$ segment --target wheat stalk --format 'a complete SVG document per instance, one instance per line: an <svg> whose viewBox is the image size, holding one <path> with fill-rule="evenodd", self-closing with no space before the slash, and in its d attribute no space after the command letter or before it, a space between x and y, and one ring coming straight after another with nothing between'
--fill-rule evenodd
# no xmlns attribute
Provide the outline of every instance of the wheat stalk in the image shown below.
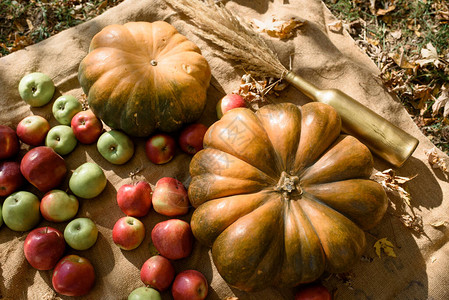
<svg viewBox="0 0 449 300"><path fill-rule="evenodd" d="M200 30L203 37L217 45L221 51L217 51L215 55L234 61L238 67L248 72L255 73L260 76L282 78L288 71L282 64L274 52L270 48L260 35L242 21L222 4L216 3L212 0L171 0L164 0L174 8L188 16L191 20Z"/></svg>

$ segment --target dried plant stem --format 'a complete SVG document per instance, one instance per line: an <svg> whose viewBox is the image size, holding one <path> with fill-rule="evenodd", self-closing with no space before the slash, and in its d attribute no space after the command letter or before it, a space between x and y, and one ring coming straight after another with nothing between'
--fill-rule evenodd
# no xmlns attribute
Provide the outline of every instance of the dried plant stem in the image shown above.
<svg viewBox="0 0 449 300"><path fill-rule="evenodd" d="M260 76L282 78L288 71L282 64L275 53L271 49L259 34L258 34L247 25L240 21L237 16L230 11L222 3L216 3L212 0L173 0L164 0L172 6L172 7L190 17L192 22L200 29L203 37L217 45L221 49L216 54L221 57L234 61L237 67L249 72L253 72Z"/></svg>

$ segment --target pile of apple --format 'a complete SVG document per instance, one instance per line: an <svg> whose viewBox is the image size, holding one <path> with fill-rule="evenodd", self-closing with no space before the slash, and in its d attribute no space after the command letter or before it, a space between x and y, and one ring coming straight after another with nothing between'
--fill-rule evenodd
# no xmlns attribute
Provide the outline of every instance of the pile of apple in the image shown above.
<svg viewBox="0 0 449 300"><path fill-rule="evenodd" d="M84 110L82 105L73 95L62 95L53 102L52 114L59 124L51 127L48 120L38 115L27 116L18 123L15 130L8 126L0 125L0 197L6 197L0 208L0 226L4 223L9 229L22 232L29 231L24 244L24 255L31 266L39 270L53 270L52 281L54 290L62 295L79 296L87 294L95 283L95 269L88 259L74 254L64 256L67 245L76 250L86 250L93 246L97 240L98 230L94 222L88 218L76 218L79 206L78 198L89 199L97 197L106 187L107 179L102 169L94 162L86 162L75 169L69 180L69 193L59 189L68 172L64 157L70 154L79 143L88 145L95 143L101 156L113 164L123 164L130 160L134 153L134 144L131 138L117 130L106 131L101 120L90 110ZM194 239L189 223L177 218L172 218L155 225L151 232L152 241L159 254L148 259L141 268L141 280L147 286L136 289L129 295L129 299L140 299L145 296L156 299L170 287L174 299L204 299L207 294L208 284L204 275L195 270L186 270L176 275L171 261L188 257L192 250ZM141 244L145 235L144 225L138 218L147 215L152 207L157 213L170 217L187 215L190 205L185 187L175 178L164 177L158 181L153 191L149 183L142 181L121 187L117 193L117 203L126 216L119 219L112 230L112 237L115 244L125 250L135 249ZM202 124L191 124L182 130L177 144L172 136L162 133L148 137L145 146L145 154L153 164L165 164L173 158L178 144L182 151L192 155L202 149L204 134L208 128ZM23 77L18 87L21 98L32 107L40 107L49 103L55 92L54 82L44 73L32 73ZM244 103L241 98L231 95L222 99L217 106L217 114L219 118L228 110ZM49 222L68 222L63 232L50 226L36 228L42 217ZM26 190L27 181L43 195L41 201L36 193ZM21 159L19 152L26 151Z"/></svg>
<svg viewBox="0 0 449 300"><path fill-rule="evenodd" d="M117 220L113 228L112 236L114 243L123 250L132 250L138 248L145 236L145 228L143 223L137 218L146 216L152 207L158 213L171 218L155 225L151 232L151 240L159 254L152 256L143 263L140 273L141 282L147 286L137 288L131 292L128 299L160 299L160 292L166 291L171 285L171 292L174 299L204 299L208 292L208 283L203 274L195 270L184 270L176 275L172 261L188 257L191 253L193 247L194 239L189 223L177 218L188 213L190 206L187 191L182 183L175 178L165 177L158 180L153 191L149 183L143 181L139 181L132 184L124 184L117 190L117 203L122 212L127 215Z"/></svg>

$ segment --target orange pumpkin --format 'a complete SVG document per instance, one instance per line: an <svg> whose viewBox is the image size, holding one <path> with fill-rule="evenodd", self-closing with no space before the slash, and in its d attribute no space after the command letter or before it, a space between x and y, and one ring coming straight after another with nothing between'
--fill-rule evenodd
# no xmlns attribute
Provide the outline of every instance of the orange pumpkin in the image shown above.
<svg viewBox="0 0 449 300"><path fill-rule="evenodd" d="M345 272L361 257L366 243L364 230L371 228L381 220L387 208L387 197L381 185L369 179L373 169L372 155L365 145L352 136L340 134L341 124L339 116L332 107L321 103L310 103L300 107L287 103L264 106L254 114L250 109L238 108L230 111L208 129L204 139L205 148L194 156L190 165L191 181L188 193L195 210L191 220L191 226L196 239L212 248L213 260L220 274L230 285L246 291L258 290L271 285L289 287L316 280L325 272Z"/></svg>
<svg viewBox="0 0 449 300"><path fill-rule="evenodd" d="M119 129L133 136L148 136L157 129L168 132L177 130L185 123L192 122L199 118L204 108L206 100L206 92L209 85L211 74L210 67L197 46L182 35L171 25L163 21L150 22L132 22L121 25L111 25L106 27L94 36L91 42L88 55L83 59L79 67L79 81L88 99L89 106L96 115L112 128Z"/></svg>

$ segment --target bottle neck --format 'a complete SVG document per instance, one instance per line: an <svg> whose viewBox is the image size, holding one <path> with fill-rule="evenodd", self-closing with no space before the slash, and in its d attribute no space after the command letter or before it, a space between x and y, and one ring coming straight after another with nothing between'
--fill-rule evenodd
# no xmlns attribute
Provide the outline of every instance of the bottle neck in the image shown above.
<svg viewBox="0 0 449 300"><path fill-rule="evenodd" d="M296 74L291 71L289 71L284 77L285 80L291 84L300 91L313 100L317 101L317 96L320 91L316 86L306 80L302 77Z"/></svg>

